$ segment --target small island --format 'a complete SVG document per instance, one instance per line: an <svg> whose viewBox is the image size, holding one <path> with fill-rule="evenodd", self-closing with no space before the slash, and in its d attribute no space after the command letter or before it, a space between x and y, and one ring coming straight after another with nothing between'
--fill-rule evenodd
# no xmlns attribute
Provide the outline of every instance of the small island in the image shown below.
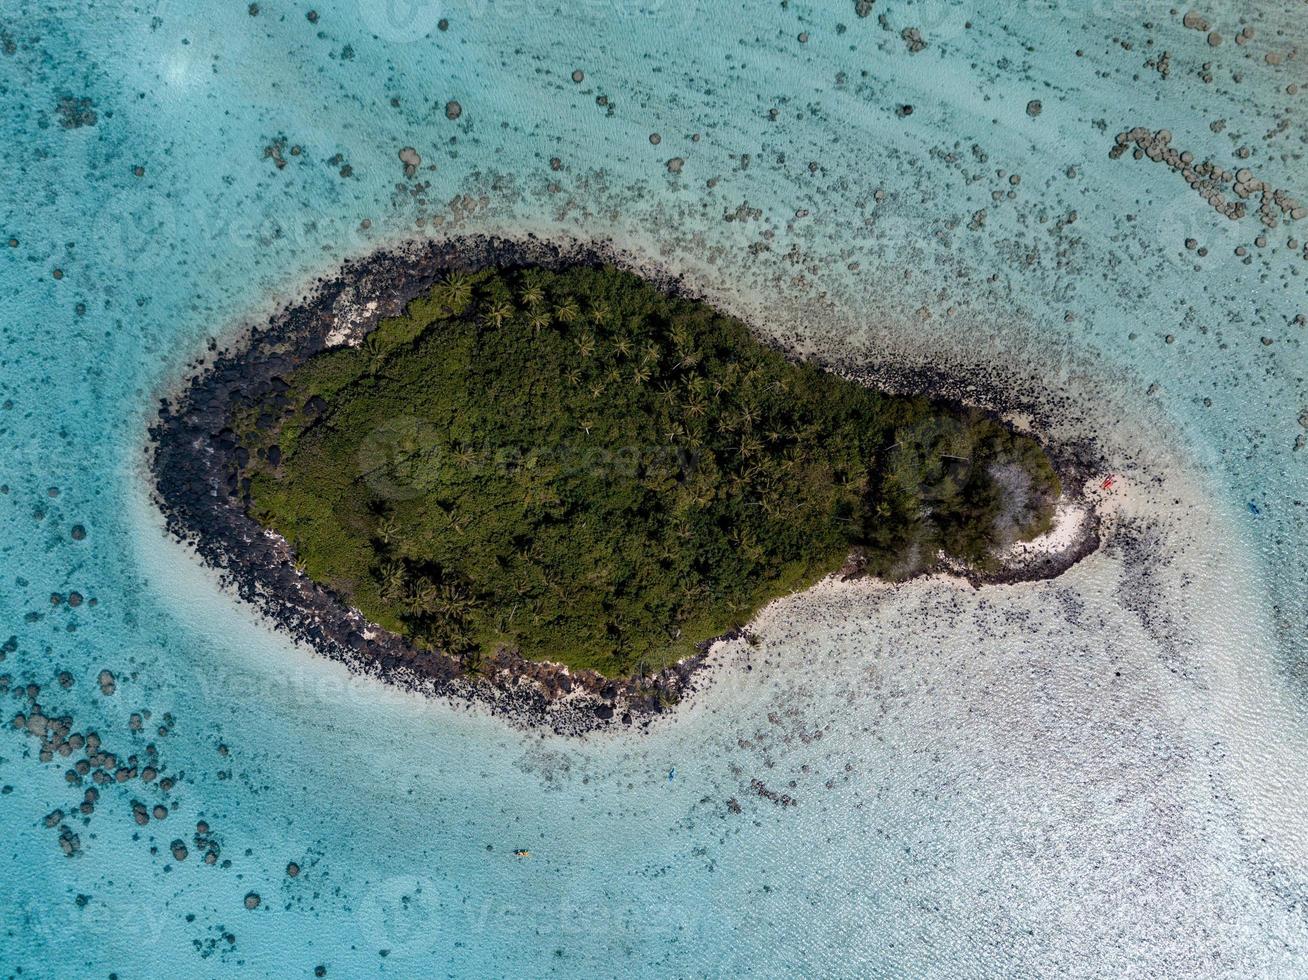
<svg viewBox="0 0 1308 980"><path fill-rule="evenodd" d="M1000 554L1049 530L1063 486L1040 442L983 412L918 396L890 395L774 349L737 320L663 282L651 282L596 255L491 244L478 262L389 257L357 269L202 371L182 398L167 405L155 433L158 486L173 531L196 542L205 558L235 573L237 586L300 637L365 669L463 690L491 689L493 701L558 700L577 689L599 697L599 719L675 703L712 640L738 633L764 604L837 573L901 580L945 566L980 577L1003 572ZM177 478L203 458L213 495ZM197 436L217 452L195 455Z"/></svg>

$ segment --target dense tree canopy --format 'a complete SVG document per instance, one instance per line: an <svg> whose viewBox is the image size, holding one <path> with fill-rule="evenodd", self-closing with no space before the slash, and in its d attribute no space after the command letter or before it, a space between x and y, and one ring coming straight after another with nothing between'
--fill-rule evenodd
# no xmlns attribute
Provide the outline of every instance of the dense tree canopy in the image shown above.
<svg viewBox="0 0 1308 980"><path fill-rule="evenodd" d="M241 413L236 425L250 453L250 513L289 540L307 574L333 589L375 622L423 644L461 654L470 667L498 645L616 677L658 668L750 617L762 604L839 569L852 554L873 573L902 578L932 564L942 552L984 568L995 548L1047 528L1059 481L1039 445L987 417L916 398L891 397L785 356L757 341L743 324L695 301L669 296L631 274L612 268L579 266L558 271L530 268L451 275L398 318L385 321L360 345L320 353L288 377L279 398L293 413L253 404Z"/></svg>

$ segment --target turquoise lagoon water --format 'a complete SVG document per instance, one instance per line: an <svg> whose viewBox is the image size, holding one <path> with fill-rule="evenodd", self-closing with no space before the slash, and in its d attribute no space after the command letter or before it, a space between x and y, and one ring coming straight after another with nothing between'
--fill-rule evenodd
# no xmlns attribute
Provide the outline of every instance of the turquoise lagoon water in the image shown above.
<svg viewBox="0 0 1308 980"><path fill-rule="evenodd" d="M1302 975L1308 969L1305 480L1305 296L1304 221L1282 223L1259 248L1257 217L1227 222L1162 164L1107 156L1117 131L1169 128L1176 146L1306 196L1303 5L1217 3L1201 9L1220 45L1163 6L1136 2L959 4L878 2L860 19L853 1L750 3L656 0L382 2L260 3L25 3L0 13L0 79L5 163L0 292L0 634L17 640L0 669L122 756L156 745L162 773L177 778L166 818L137 826L131 804L164 800L156 785L108 785L88 818L60 760L40 762L38 742L7 726L0 738L0 964L5 975L41 977L410 976ZM162 532L143 470L143 437L159 398L213 339L259 320L347 257L414 236L489 231L599 238L685 276L716 301L803 347L996 379L1052 417L1058 438L1094 438L1117 476L1106 548L1055 582L975 591L950 581L829 586L763 612L760 648L721 648L705 688L649 732L564 739L519 731L468 707L419 700L353 676L271 632ZM221 842L221 864L207 867L191 837L200 819ZM44 817L58 807L81 849L68 859ZM751 790L752 779L798 800L781 808ZM407 180L398 153L410 145L423 160ZM900 32L914 26L928 45L914 53ZM116 693L100 694L100 670L117 675ZM97 604L50 603L76 589Z"/></svg>

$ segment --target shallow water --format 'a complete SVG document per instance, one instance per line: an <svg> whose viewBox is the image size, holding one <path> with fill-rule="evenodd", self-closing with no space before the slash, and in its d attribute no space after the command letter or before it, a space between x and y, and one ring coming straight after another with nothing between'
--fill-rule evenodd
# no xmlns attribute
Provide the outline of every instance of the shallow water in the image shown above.
<svg viewBox="0 0 1308 980"><path fill-rule="evenodd" d="M850 3L583 2L555 9L525 2L321 3L315 24L302 5L154 3L15 5L0 23L0 86L6 167L0 277L0 634L18 641L0 669L122 756L152 741L177 784L166 819L137 827L130 803L164 798L139 782L107 787L84 822L60 760L39 762L37 741L7 726L0 736L0 966L28 976L211 976L518 975L1294 975L1308 971L1305 492L1305 331L1308 222L1282 223L1259 249L1257 217L1228 222L1161 164L1107 156L1115 134L1138 125L1172 130L1175 145L1308 198L1302 124L1308 25L1298 5L1217 4L1200 11L1224 37L1219 47L1154 4L879 4L862 20ZM759 618L760 648L726 647L704 690L647 733L567 740L521 732L467 707L419 700L349 674L270 632L162 532L142 469L144 432L161 394L207 344L274 310L345 257L416 235L508 230L604 239L679 273L724 306L809 349L854 354L861 364L926 364L1000 385L1051 418L1059 439L1094 439L1119 481L1106 548L1055 582L978 591L948 581L832 586L775 605ZM208 820L230 867L204 867L191 832ZM96 124L65 129L58 108L64 96L92 98ZM71 860L42 818L59 806L81 843ZM750 789L754 779L798 801L782 808ZM407 181L398 152L411 145L424 161ZM911 54L899 31L916 25L928 47ZM148 735L129 731L129 714L149 709ZM49 603L73 589L96 607ZM101 696L96 676L115 672L117 693ZM282 170L263 152L284 136ZM1168 51L1169 75L1144 65Z"/></svg>

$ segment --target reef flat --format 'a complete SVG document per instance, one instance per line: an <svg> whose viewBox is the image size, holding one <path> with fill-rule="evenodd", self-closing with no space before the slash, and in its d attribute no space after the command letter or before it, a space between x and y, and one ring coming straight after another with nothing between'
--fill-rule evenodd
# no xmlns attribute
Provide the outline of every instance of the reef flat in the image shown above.
<svg viewBox="0 0 1308 980"><path fill-rule="evenodd" d="M172 529L293 635L350 666L434 693L470 696L525 720L572 732L656 713L681 700L713 639L739 634L759 607L835 573L901 579L942 569L978 583L1055 575L1097 541L1092 520L1053 550L1020 548L1050 531L1063 484L1041 443L979 411L917 395L888 395L760 342L743 323L714 311L666 276L642 279L600 248L479 238L425 243L356 262L194 375L186 391L163 405L153 458L158 496Z"/></svg>

